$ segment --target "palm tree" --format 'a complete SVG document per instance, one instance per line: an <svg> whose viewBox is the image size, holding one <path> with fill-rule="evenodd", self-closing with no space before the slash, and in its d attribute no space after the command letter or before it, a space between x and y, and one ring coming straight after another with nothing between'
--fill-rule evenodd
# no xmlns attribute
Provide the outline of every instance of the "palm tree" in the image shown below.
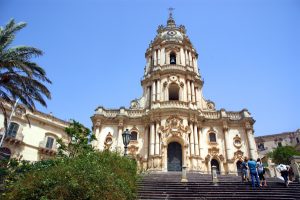
<svg viewBox="0 0 300 200"><path fill-rule="evenodd" d="M52 98L50 92L43 83L47 83L51 84L51 81L46 76L46 71L36 63L31 61L31 58L40 56L44 53L36 48L28 46L20 46L10 47L10 46L14 39L17 32L25 27L27 23L15 23L14 19L11 19L5 27L0 27L0 99L0 106L4 114L5 119L4 126L7 131L7 117L4 105L6 102L12 105L18 98L22 104L32 111L35 111L35 101L46 107L45 97L48 99Z"/></svg>

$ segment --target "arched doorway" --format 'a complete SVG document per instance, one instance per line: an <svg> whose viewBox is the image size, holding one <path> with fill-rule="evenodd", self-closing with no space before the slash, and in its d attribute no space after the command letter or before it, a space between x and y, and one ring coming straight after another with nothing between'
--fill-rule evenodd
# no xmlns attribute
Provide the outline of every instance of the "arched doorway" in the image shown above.
<svg viewBox="0 0 300 200"><path fill-rule="evenodd" d="M211 162L211 172L212 170L212 166L216 166L217 172L217 174L220 174L220 170L219 163L216 159L212 159Z"/></svg>
<svg viewBox="0 0 300 200"><path fill-rule="evenodd" d="M242 162L240 161L241 160L237 161L236 165L237 173L240 177L242 175L242 171L241 166Z"/></svg>
<svg viewBox="0 0 300 200"><path fill-rule="evenodd" d="M167 152L168 159L167 157L168 163L168 167L167 165L168 171L181 171L182 169L182 149L180 144L176 142L172 142L168 144L168 154Z"/></svg>

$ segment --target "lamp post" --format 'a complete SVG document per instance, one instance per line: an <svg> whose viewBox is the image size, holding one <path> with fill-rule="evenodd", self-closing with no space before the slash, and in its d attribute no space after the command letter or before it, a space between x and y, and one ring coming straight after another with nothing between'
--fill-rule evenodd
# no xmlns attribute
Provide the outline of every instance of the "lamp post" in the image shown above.
<svg viewBox="0 0 300 200"><path fill-rule="evenodd" d="M124 146L124 156L127 156L127 148L128 148L127 146L129 143L131 139L131 135L128 129L127 129L122 133L122 137Z"/></svg>

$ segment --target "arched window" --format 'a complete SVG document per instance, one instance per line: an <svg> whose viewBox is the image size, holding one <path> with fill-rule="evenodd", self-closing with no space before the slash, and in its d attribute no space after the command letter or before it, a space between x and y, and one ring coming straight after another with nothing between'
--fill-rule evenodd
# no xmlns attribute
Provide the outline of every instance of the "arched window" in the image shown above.
<svg viewBox="0 0 300 200"><path fill-rule="evenodd" d="M12 122L11 122L8 129L7 136L12 137L16 137L17 131L18 133L19 125L19 124Z"/></svg>
<svg viewBox="0 0 300 200"><path fill-rule="evenodd" d="M47 136L46 139L46 148L48 149L52 149L55 141L55 138L50 136Z"/></svg>
<svg viewBox="0 0 300 200"><path fill-rule="evenodd" d="M176 53L172 52L170 54L170 64L176 64Z"/></svg>
<svg viewBox="0 0 300 200"><path fill-rule="evenodd" d="M177 84L173 83L169 86L169 100L177 100L178 102L179 98L179 88Z"/></svg>
<svg viewBox="0 0 300 200"><path fill-rule="evenodd" d="M300 142L298 137L296 138L297 144Z"/></svg>
<svg viewBox="0 0 300 200"><path fill-rule="evenodd" d="M212 132L210 133L209 134L209 138L210 142L216 142L216 134Z"/></svg>
<svg viewBox="0 0 300 200"><path fill-rule="evenodd" d="M136 141L137 139L137 132L136 131L132 131L131 134L131 140Z"/></svg>

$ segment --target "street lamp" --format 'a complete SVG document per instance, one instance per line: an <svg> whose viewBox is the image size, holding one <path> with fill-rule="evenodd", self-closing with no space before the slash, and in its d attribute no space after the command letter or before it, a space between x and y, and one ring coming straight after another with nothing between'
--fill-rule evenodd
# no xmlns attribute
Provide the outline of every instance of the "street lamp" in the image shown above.
<svg viewBox="0 0 300 200"><path fill-rule="evenodd" d="M128 129L126 129L122 134L123 141L124 147L125 152L124 150L124 156L128 155L127 154L127 146L129 143L131 139L131 134L130 134Z"/></svg>

